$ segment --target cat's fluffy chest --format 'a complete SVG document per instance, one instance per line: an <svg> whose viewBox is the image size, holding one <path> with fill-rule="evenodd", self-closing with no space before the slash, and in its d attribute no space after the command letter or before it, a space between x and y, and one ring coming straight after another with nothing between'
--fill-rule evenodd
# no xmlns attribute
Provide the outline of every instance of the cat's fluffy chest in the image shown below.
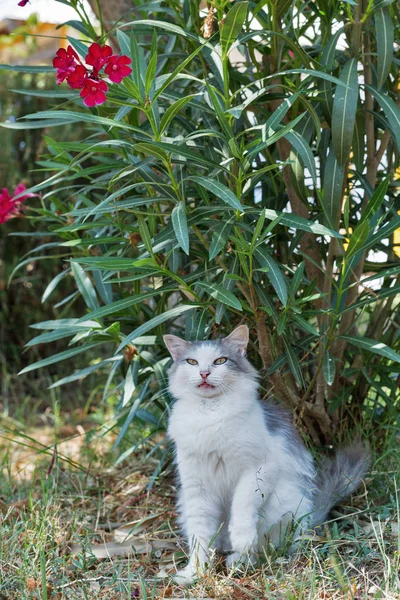
<svg viewBox="0 0 400 600"><path fill-rule="evenodd" d="M214 404L195 411L179 401L174 407L170 418L168 431L169 435L175 442L178 454L182 460L189 460L200 465L209 464L212 470L216 471L225 468L229 468L231 464L239 465L244 462L257 462L265 459L267 439L268 435L263 420L262 412L259 406L255 403L243 410L232 411L232 406Z"/></svg>

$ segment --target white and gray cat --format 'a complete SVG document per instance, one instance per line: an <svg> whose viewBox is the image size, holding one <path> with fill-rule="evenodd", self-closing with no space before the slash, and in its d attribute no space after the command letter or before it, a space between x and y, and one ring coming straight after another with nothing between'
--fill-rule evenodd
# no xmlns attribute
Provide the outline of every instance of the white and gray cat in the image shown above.
<svg viewBox="0 0 400 600"><path fill-rule="evenodd" d="M226 338L201 342L189 342L173 335L164 335L164 341L174 361L169 371L169 388L174 400L169 421L168 434L175 444L179 486L178 506L181 524L190 549L189 564L174 577L179 582L189 584L210 564L216 551L228 553L226 562L229 567L242 563L252 563L265 546L268 538L276 547L282 544L289 528L298 534L323 522L334 504L350 494L358 487L369 465L369 452L359 444L340 450L332 460L326 459L317 474L311 454L305 447L287 413L278 406L259 402L257 391L257 372L245 357L249 336L248 328L241 324Z"/></svg>

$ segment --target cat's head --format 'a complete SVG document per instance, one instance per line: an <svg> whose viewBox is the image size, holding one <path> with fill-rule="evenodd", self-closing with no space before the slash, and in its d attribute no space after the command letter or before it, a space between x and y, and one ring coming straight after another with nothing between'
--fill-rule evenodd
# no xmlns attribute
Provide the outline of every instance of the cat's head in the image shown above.
<svg viewBox="0 0 400 600"><path fill-rule="evenodd" d="M175 397L180 398L190 393L205 398L211 398L229 393L235 390L240 383L250 380L254 382L256 371L245 357L249 337L248 326L240 325L229 336L211 341L197 342L186 341L174 335L165 335L163 339L174 361L173 365L169 372L170 388Z"/></svg>

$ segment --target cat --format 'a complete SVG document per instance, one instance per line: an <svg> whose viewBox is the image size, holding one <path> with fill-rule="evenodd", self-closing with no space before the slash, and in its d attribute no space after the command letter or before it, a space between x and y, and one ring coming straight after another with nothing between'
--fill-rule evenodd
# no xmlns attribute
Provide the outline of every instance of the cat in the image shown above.
<svg viewBox="0 0 400 600"><path fill-rule="evenodd" d="M356 444L338 451L334 459L326 459L317 474L312 456L306 448L285 410L275 404L261 403L257 394L257 371L245 357L250 334L247 326L241 325L226 337L212 341L190 342L173 335L164 335L164 341L173 359L169 373L169 390L174 399L168 425L168 435L175 445L179 483L178 504L180 523L190 549L188 565L175 575L175 581L190 585L211 563L216 551L227 554L226 563L229 568L253 563L266 544L266 539L276 546L282 545L290 529L297 535L323 522L334 504L352 493L358 486L369 465L368 449Z"/></svg>

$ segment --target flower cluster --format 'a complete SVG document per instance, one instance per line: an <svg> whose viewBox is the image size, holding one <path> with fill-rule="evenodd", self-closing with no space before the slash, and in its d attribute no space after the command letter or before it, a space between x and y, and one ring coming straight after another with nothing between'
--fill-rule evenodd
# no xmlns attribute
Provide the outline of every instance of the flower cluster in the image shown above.
<svg viewBox="0 0 400 600"><path fill-rule="evenodd" d="M83 62L73 48L69 45L67 49L61 48L57 51L56 56L53 61L53 65L57 70L57 83L59 84L66 80L69 86L74 89L81 89L80 95L83 99L85 105L91 107L102 104L106 101L106 93L108 90L108 85L104 80L105 78L114 83L121 83L122 79L130 74L132 70L128 65L133 61L126 55L119 56L112 53L112 48L107 45L101 46L97 43L91 43L83 64ZM104 67L104 73L101 72Z"/></svg>
<svg viewBox="0 0 400 600"><path fill-rule="evenodd" d="M37 196L37 194L28 193L20 196L18 195L23 193L26 189L25 185L21 183L15 189L13 196L11 196L7 188L2 188L0 195L0 224L4 223L11 218L21 216L21 210L22 204L27 198ZM17 199L16 196L19 196Z"/></svg>

